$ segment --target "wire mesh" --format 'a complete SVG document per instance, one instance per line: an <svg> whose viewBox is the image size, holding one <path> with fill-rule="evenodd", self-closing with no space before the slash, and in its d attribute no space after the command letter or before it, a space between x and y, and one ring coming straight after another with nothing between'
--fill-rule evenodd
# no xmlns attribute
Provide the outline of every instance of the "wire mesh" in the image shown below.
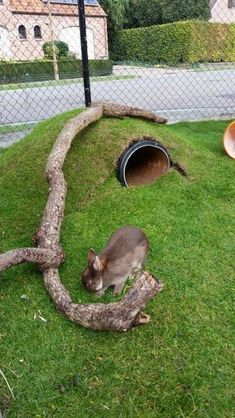
<svg viewBox="0 0 235 418"><path fill-rule="evenodd" d="M78 0L0 0L0 147L7 146L23 136L38 122L65 111L85 106L82 74L81 47L79 24ZM228 33L228 29L235 21L235 0L210 0L210 22L222 23L219 27L220 35L217 40L211 35L210 42L215 52L212 58L190 63L185 60L174 63L163 61L157 56L150 59L139 52L132 54L131 59L113 53L107 27L107 15L96 0L85 0L86 28L92 101L110 101L145 108L166 117L171 121L231 117L235 114L235 30L230 33L230 49L234 51L228 59L221 52L225 45L224 40ZM147 39L148 49L152 40ZM115 59L111 62L110 57Z"/></svg>
<svg viewBox="0 0 235 418"><path fill-rule="evenodd" d="M179 46L173 34L168 45L164 44L163 49L172 49L173 61L166 59L167 54L159 50L158 42L162 45L162 38L163 32L154 35L154 28L136 29L122 30L122 35L117 37L116 43L110 42L110 52L113 59L113 75L115 80L101 84L91 83L92 100L107 100L145 108L166 117L171 122L176 121L234 117L235 110L235 0L211 0L209 4L210 16L209 20L210 26L207 22L193 21L191 29L193 37L189 42L191 56L184 55L184 51L175 52ZM203 50L196 54L197 44L193 45L194 40L202 39L208 54ZM226 52L230 42L230 55ZM211 27L214 23L214 33Z"/></svg>

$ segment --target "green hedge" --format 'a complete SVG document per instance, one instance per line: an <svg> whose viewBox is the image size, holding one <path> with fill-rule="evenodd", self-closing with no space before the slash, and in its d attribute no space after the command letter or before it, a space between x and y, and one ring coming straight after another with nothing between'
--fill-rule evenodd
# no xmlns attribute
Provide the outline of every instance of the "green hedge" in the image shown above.
<svg viewBox="0 0 235 418"><path fill-rule="evenodd" d="M135 29L130 29L118 31L112 38L111 47L111 58L116 61L140 60L141 61L165 63L169 64L202 62L235 61L235 24L229 24L213 23L197 21L186 21Z"/></svg>
<svg viewBox="0 0 235 418"><path fill-rule="evenodd" d="M38 61L0 62L0 84L19 83L38 81L53 80L54 78L53 61L49 60L42 61ZM81 60L68 59L58 60L59 75L61 79L77 78L82 77L82 64ZM112 60L89 60L90 76L100 76L112 74Z"/></svg>

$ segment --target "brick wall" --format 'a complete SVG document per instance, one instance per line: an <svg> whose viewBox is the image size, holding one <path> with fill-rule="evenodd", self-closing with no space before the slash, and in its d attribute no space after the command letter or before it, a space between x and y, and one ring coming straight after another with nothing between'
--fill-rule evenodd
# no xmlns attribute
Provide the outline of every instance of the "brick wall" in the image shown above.
<svg viewBox="0 0 235 418"><path fill-rule="evenodd" d="M7 55L5 48L2 52L2 58L5 53L5 58L9 58L17 60L39 59L43 57L42 45L47 41L51 40L51 26L48 16L17 14L12 14L9 10L9 0L4 0L4 4L0 6L0 35L1 33L1 27L5 37L7 32L2 28L6 28L8 32L9 51ZM94 55L90 58L108 58L107 24L107 19L103 16L97 17L87 17L87 27L90 32L90 38L93 38L94 46ZM61 36L61 32L63 28L74 27L79 27L79 20L77 16L52 16L54 36L54 40L63 40ZM20 39L18 30L20 25L25 26L27 38L25 39ZM42 38L35 39L34 32L34 28L37 24L41 29ZM78 35L79 37L79 32L77 28ZM81 43L78 38L78 43Z"/></svg>

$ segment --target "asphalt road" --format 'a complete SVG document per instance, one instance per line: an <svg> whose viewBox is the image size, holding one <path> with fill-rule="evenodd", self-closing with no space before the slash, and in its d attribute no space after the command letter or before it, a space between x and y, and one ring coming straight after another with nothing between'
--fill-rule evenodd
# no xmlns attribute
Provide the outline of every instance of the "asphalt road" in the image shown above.
<svg viewBox="0 0 235 418"><path fill-rule="evenodd" d="M100 100L109 101L145 108L166 117L173 122L177 120L194 120L212 118L230 117L235 115L235 70L197 71L186 70L140 69L136 78L109 81L93 82L91 85L92 101ZM68 110L84 106L83 85L79 83L56 86L31 88L6 91L0 91L0 125L39 121ZM134 75L136 70L130 68L125 73L123 69L116 69L116 75Z"/></svg>

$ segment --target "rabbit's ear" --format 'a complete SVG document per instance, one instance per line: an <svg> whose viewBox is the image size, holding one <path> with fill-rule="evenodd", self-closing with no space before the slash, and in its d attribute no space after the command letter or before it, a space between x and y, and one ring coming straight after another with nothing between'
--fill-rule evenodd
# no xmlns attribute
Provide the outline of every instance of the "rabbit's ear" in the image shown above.
<svg viewBox="0 0 235 418"><path fill-rule="evenodd" d="M94 250L92 249L91 248L88 252L88 262L89 264L93 264L94 263L96 258L96 254Z"/></svg>
<svg viewBox="0 0 235 418"><path fill-rule="evenodd" d="M96 252L92 249L90 249L88 253L88 261L89 265L93 265L94 269L98 271L102 270L101 269L101 263L99 258L96 254Z"/></svg>

